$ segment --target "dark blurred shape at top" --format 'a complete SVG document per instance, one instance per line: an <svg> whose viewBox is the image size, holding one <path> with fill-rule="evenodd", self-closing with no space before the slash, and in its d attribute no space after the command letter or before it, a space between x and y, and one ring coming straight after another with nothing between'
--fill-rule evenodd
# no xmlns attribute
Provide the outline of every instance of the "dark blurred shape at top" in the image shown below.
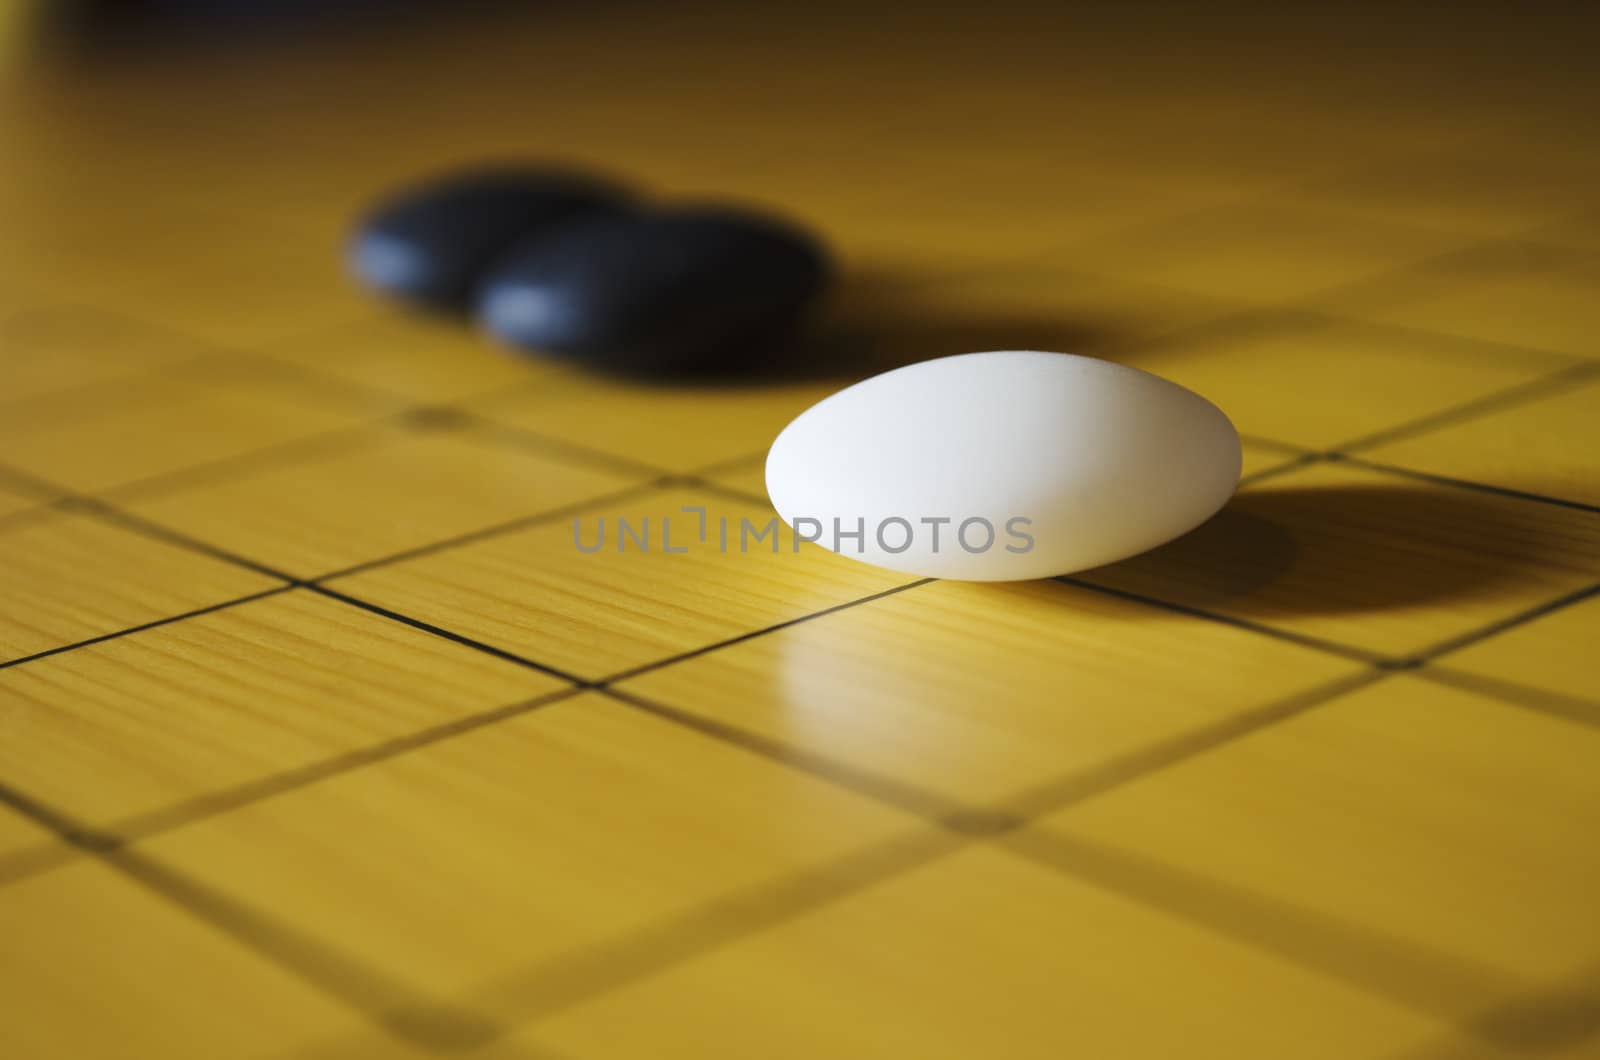
<svg viewBox="0 0 1600 1060"><path fill-rule="evenodd" d="M206 43L245 47L277 38L352 26L364 27L401 18L412 20L423 17L454 18L478 9L513 6L502 0L452 0L448 4L424 0L55 0L38 5L39 27L49 43L60 45L104 46L137 45L156 38L170 43L191 39Z"/></svg>

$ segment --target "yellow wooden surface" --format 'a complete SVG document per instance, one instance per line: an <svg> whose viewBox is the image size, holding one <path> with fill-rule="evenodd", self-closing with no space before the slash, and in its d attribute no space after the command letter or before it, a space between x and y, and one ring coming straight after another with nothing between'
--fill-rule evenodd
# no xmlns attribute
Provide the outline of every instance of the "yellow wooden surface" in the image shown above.
<svg viewBox="0 0 1600 1060"><path fill-rule="evenodd" d="M210 43L160 35L131 50L66 47L16 4L0 28L0 1057L133 1058L1181 1057L1423 1060L1600 1056L1600 508L1600 156L1590 128L1600 95L1576 9L1506 9L991 5L900 13L824 4L786 15L702 4L545 5ZM1008 586L923 582L783 541L738 550L740 522L766 523L761 453L790 416L854 377L925 356L1018 346L1078 351L1156 370L1215 399L1245 432L1245 488L1213 523L1156 552L1063 580ZM459 321L430 319L365 297L341 275L340 241L374 194L441 167L510 154L591 164L663 197L724 196L781 209L827 236L842 262L838 290L818 326L771 378L650 387L505 354ZM652 526L652 552L616 551L617 518Z"/></svg>

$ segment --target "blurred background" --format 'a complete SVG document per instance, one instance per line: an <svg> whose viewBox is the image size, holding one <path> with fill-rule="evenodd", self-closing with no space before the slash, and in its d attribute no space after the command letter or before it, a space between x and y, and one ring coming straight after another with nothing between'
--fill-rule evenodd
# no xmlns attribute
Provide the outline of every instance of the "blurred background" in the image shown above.
<svg viewBox="0 0 1600 1060"><path fill-rule="evenodd" d="M1419 1060L1597 1055L1595 734L1600 288L1599 18L1592 3L1181 3L313 2L0 2L0 667L0 959L21 1020L0 1005L0 1056L303 1057L764 1055L1370 1057ZM1169 547L1080 577L1021 585L907 584L830 555L579 563L552 515L633 489L654 514L704 496L764 513L763 454L779 428L846 379L908 358L1031 346L1145 366L1215 399L1245 434L1246 489L1214 522ZM819 232L843 266L812 353L830 377L739 389L637 387L499 353L460 320L429 321L358 291L343 267L349 229L377 198L425 176L508 157L588 167L664 201L716 197L773 209ZM526 681L562 701L522 716Z"/></svg>
<svg viewBox="0 0 1600 1060"><path fill-rule="evenodd" d="M1110 235L1132 224L1290 193L1300 203L1484 232L1589 202L1597 161L1587 149L1597 90L1591 5L1368 3L988 3L980 5L649 3L180 2L13 2L5 6L1 211L6 235L0 284L81 294L102 305L184 301L180 315L223 338L262 336L338 313L338 243L357 212L391 186L484 158L525 157L586 163L666 196L722 196L770 205L821 229L855 278L845 289L883 314L902 287L1060 251L1055 267L1092 276L1118 260ZM1042 311L1026 299L980 315L977 323L1091 353L1107 307ZM911 307L903 324L929 354L971 349L976 337L956 319L916 328L927 306ZM1206 294L1259 299L1258 278L1222 269ZM159 269L140 250L166 246Z"/></svg>

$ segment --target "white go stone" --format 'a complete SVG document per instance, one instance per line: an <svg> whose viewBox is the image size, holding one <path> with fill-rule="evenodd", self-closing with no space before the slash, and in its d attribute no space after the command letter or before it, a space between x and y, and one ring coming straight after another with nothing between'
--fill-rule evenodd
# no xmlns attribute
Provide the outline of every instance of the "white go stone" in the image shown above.
<svg viewBox="0 0 1600 1060"><path fill-rule="evenodd" d="M1224 413L1194 392L1147 372L1088 357L1032 350L961 354L902 367L848 387L804 411L781 432L768 453L765 485L776 510L801 538L867 563L916 575L979 581L1032 579L1068 573L1120 560L1174 539L1208 519L1229 500L1240 478L1241 454L1238 434Z"/></svg>

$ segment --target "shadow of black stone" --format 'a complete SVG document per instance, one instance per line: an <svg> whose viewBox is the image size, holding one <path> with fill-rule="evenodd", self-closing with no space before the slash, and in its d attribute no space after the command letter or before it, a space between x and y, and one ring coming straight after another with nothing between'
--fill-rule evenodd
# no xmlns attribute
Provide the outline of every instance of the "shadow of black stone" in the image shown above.
<svg viewBox="0 0 1600 1060"><path fill-rule="evenodd" d="M663 386L763 387L789 383L835 381L841 386L896 368L948 355L995 350L1031 349L1106 356L1128 338L1094 321L1044 315L986 314L951 306L948 292L961 283L958 276L936 280L881 271L850 272L835 281L836 288L805 326L794 333L752 342L705 361L697 370L656 374L636 369L615 376Z"/></svg>

